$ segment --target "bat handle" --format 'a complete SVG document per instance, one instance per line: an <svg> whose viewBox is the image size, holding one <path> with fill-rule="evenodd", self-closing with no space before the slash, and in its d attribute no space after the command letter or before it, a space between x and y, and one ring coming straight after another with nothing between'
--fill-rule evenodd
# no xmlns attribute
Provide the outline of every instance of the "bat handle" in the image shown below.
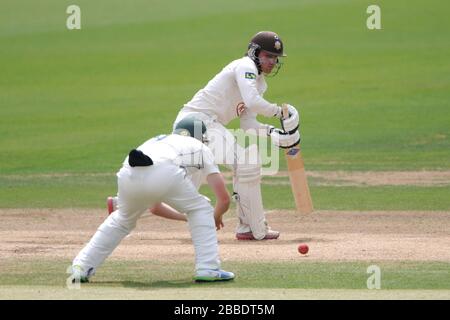
<svg viewBox="0 0 450 320"><path fill-rule="evenodd" d="M289 110L287 104L283 103L282 106L282 111L283 119L288 119L289 117Z"/></svg>

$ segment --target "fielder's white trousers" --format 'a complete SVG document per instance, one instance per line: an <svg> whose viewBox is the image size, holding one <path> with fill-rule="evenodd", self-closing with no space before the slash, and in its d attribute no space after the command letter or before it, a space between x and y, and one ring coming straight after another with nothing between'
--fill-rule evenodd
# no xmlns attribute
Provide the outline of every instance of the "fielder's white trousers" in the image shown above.
<svg viewBox="0 0 450 320"><path fill-rule="evenodd" d="M146 167L133 167L125 166L117 173L118 179L118 207L100 226L89 242L79 253L73 261L73 265L80 265L85 270L98 268L120 243L122 239L134 229L140 216L156 203L165 202L179 211L187 214L188 223L195 251L196 270L209 269L218 269L220 265L218 250L218 245L212 205L200 194L189 179L185 177L185 171L177 166L169 163Z"/></svg>

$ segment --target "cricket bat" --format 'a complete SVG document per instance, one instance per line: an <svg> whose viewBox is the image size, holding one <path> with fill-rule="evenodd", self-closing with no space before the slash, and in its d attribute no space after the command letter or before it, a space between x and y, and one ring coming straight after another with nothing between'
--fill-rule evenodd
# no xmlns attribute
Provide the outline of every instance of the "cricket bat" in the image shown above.
<svg viewBox="0 0 450 320"><path fill-rule="evenodd" d="M313 212L313 206L312 199L310 193L305 170L304 163L299 144L291 148L285 150L285 154L291 186L293 194L295 201L297 211L301 214L308 214ZM282 107L283 117L288 119L289 114L287 105L283 104Z"/></svg>

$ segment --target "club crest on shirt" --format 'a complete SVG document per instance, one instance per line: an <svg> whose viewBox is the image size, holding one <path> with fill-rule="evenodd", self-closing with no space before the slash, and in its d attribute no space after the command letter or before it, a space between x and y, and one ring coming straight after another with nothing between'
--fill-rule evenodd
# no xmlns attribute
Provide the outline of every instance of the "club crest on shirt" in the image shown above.
<svg viewBox="0 0 450 320"><path fill-rule="evenodd" d="M245 104L242 102L240 102L236 107L236 113L239 118L242 115L245 110Z"/></svg>
<svg viewBox="0 0 450 320"><path fill-rule="evenodd" d="M245 74L245 78L248 79L256 79L256 74L255 74L251 72L246 72Z"/></svg>

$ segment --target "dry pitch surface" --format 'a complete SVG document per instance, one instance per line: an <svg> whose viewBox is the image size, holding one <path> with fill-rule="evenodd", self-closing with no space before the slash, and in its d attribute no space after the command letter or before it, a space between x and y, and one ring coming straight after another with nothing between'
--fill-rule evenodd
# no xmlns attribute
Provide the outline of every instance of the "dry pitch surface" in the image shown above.
<svg viewBox="0 0 450 320"><path fill-rule="evenodd" d="M235 240L234 233L236 218L229 212L226 217L224 229L218 232L221 260L252 261L295 261L299 259L297 249L298 243L307 243L311 250L304 259L322 261L368 261L373 260L410 261L450 261L450 221L448 212L400 212L372 211L368 212L326 211L318 211L308 216L300 216L291 211L269 211L267 217L272 228L281 231L281 239L261 242ZM1 209L2 224L0 226L0 259L13 258L62 258L71 260L88 240L105 218L106 212L102 210L72 209ZM187 226L184 222L170 221L146 213L138 222L137 227L131 235L126 238L114 252L111 259L140 259L178 261L193 261L193 249Z"/></svg>
<svg viewBox="0 0 450 320"><path fill-rule="evenodd" d="M218 232L221 258L225 261L279 262L284 261L342 261L450 261L450 221L448 212L372 212L320 211L308 216L299 216L291 211L271 211L266 215L273 228L282 231L280 239L260 242L235 240L233 232L237 220L230 212L225 220L225 229ZM105 210L64 209L0 209L2 223L0 227L0 260L14 258L28 263L34 259L59 258L71 260L88 240L105 218ZM101 288L89 287L82 290L70 290L52 287L0 286L0 297L8 299L100 299L172 299L176 298L207 299L311 299L334 299L338 298L355 299L450 299L450 290L383 290L375 292L370 290L343 290L269 289L236 289L222 288L219 292L209 288L175 288L159 289L157 293L129 288ZM170 221L146 213L139 221L136 230L122 242L110 258L115 260L142 259L170 261L184 261L193 264L193 249L186 223ZM298 243L307 243L311 249L307 256L300 256L297 250Z"/></svg>
<svg viewBox="0 0 450 320"><path fill-rule="evenodd" d="M370 211L366 212L348 211L318 211L308 216L299 216L292 211L268 211L267 218L272 228L282 231L280 239L260 242L235 240L234 229L237 221L232 211L225 216L225 228L218 233L222 261L278 262L287 261L435 261L450 262L450 213L434 211ZM0 227L0 260L14 259L28 263L34 259L66 259L69 263L87 241L106 217L106 210L78 209L0 209L2 220ZM0 285L0 297L11 298L68 298L98 298L169 299L190 295L194 298L222 298L228 294L232 299L267 299L277 298L281 299L334 298L338 297L375 299L380 298L450 298L450 290L409 291L405 290L393 290L378 292L354 290L258 289L255 296L255 290L239 289L239 294L233 289L221 289L220 294L208 288L160 289L157 296L126 288L87 288L80 293L52 287L16 287ZM140 219L134 232L123 241L110 258L116 260L184 261L193 265L194 253L186 223L166 220L147 213ZM316 184L334 185L448 185L450 181L450 171L438 172L417 172L413 173L391 172L380 173L310 172L309 176L316 179ZM296 251L299 243L308 243L310 250L307 256L302 256ZM265 183L279 183L284 181L265 180Z"/></svg>

